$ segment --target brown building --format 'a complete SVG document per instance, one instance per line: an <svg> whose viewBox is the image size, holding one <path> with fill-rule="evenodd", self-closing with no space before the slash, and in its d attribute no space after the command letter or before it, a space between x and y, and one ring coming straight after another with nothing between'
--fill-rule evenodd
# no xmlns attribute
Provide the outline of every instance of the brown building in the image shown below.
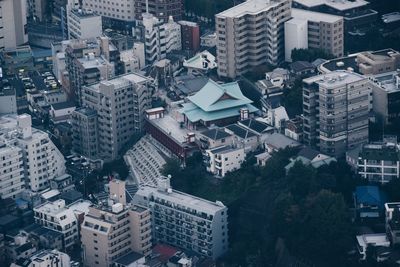
<svg viewBox="0 0 400 267"><path fill-rule="evenodd" d="M138 20L142 20L142 14L146 12L146 2L148 1L148 12L152 14L164 22L168 22L169 16L173 16L175 21L181 20L184 12L184 0L167 0L169 1L162 0L136 0L135 3L135 18Z"/></svg>
<svg viewBox="0 0 400 267"><path fill-rule="evenodd" d="M84 266L91 267L109 267L117 259L133 251L148 256L151 252L151 221L150 212L147 208L136 205L125 205L126 201L125 196L125 181L112 180L110 183L110 198L107 204L90 207L81 228L81 236L82 246L84 253Z"/></svg>
<svg viewBox="0 0 400 267"><path fill-rule="evenodd" d="M177 22L181 25L181 36L182 50L189 50L195 52L199 50L200 46L200 29L198 24L193 22L187 21L181 21Z"/></svg>

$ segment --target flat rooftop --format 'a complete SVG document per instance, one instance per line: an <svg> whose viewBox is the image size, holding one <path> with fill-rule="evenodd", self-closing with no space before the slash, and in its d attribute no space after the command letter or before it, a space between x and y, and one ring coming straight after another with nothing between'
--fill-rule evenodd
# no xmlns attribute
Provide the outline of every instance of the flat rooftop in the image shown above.
<svg viewBox="0 0 400 267"><path fill-rule="evenodd" d="M348 10L365 6L369 4L370 3L364 0L351 0L353 1L345 0L294 0L294 2L298 2L297 3L309 8L318 6L325 5L340 11L344 11Z"/></svg>
<svg viewBox="0 0 400 267"><path fill-rule="evenodd" d="M292 16L294 19L298 19L316 22L320 22L335 23L343 19L343 17L329 14L311 11L301 9L293 8L292 9Z"/></svg>
<svg viewBox="0 0 400 267"><path fill-rule="evenodd" d="M279 4L284 1L282 0L249 0L247 1L242 3L215 15L218 17L239 17L248 14L256 14L265 11Z"/></svg>
<svg viewBox="0 0 400 267"><path fill-rule="evenodd" d="M218 154L227 153L240 150L243 150L243 148L237 148L230 146L219 146L221 147L217 147L210 150L210 152L214 154Z"/></svg>
<svg viewBox="0 0 400 267"><path fill-rule="evenodd" d="M175 190L171 190L171 192L162 191L157 188L149 186L141 186L138 191L137 194L141 196L147 196L152 195L156 198L159 197L167 201L181 205L195 210L205 212L209 214L214 214L217 212L226 208L221 202L214 202L191 195Z"/></svg>
<svg viewBox="0 0 400 267"><path fill-rule="evenodd" d="M363 80L367 78L357 73L345 71L334 71L332 72L315 76L302 80L307 83L312 83L314 82L318 84L329 88L331 87L333 88L347 84L352 83Z"/></svg>
<svg viewBox="0 0 400 267"><path fill-rule="evenodd" d="M149 120L149 122L161 130L166 134L168 135L178 143L181 144L186 143L186 138L189 133L193 133L195 131L193 130L189 130L183 126L182 128L181 126L181 122L176 118L175 118L170 114L165 114L163 118L161 118Z"/></svg>
<svg viewBox="0 0 400 267"><path fill-rule="evenodd" d="M128 82L129 83L138 84L149 80L150 79L142 75L134 73L133 73L121 76L109 80L105 80L95 84L88 86L91 88L97 91L101 90L100 89L100 85L102 84L108 86L114 86L114 88L120 88L126 86Z"/></svg>

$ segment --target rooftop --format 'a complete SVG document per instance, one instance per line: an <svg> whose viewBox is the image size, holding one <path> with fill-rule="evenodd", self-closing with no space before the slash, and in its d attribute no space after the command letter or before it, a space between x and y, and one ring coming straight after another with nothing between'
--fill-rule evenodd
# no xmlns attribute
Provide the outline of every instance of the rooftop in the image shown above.
<svg viewBox="0 0 400 267"><path fill-rule="evenodd" d="M127 85L127 83L137 84L149 81L149 78L146 77L142 75L134 73L132 73L121 76L108 80L102 81L99 83L94 84L90 86L88 86L97 91L101 90L100 89L100 85L110 86L114 86L114 88L119 88L123 87Z"/></svg>
<svg viewBox="0 0 400 267"><path fill-rule="evenodd" d="M213 140L218 140L232 136L230 134L226 132L222 129L216 128L217 129L212 129L201 132L201 135L205 136Z"/></svg>
<svg viewBox="0 0 400 267"><path fill-rule="evenodd" d="M95 14L91 11L79 9L73 9L72 8L71 13L80 18L86 18L97 17L99 16Z"/></svg>
<svg viewBox="0 0 400 267"><path fill-rule="evenodd" d="M239 17L248 14L256 14L261 12L266 11L276 6L280 3L284 1L282 0L249 0L242 3L224 11L216 15L218 17Z"/></svg>
<svg viewBox="0 0 400 267"><path fill-rule="evenodd" d="M256 136L256 134L249 130L241 126L236 124L232 124L225 127L227 130L231 132L235 135L243 139L251 138L252 137Z"/></svg>
<svg viewBox="0 0 400 267"><path fill-rule="evenodd" d="M148 186L143 186L138 189L137 195L148 196L152 195L156 198L158 197L163 199L172 203L178 204L192 209L198 211L205 212L209 214L213 214L221 210L226 209L226 208L220 201L213 202L182 192L173 189L168 192L167 191L163 191L157 188Z"/></svg>
<svg viewBox="0 0 400 267"><path fill-rule="evenodd" d="M247 120L242 120L238 122L239 124L256 132L260 134L267 132L273 131L274 129L272 126L264 122L260 121L256 119L245 119Z"/></svg>
<svg viewBox="0 0 400 267"><path fill-rule="evenodd" d="M132 251L131 252L115 260L114 263L121 264L119 265L126 266L131 266L129 265L144 257L143 255Z"/></svg>
<svg viewBox="0 0 400 267"><path fill-rule="evenodd" d="M76 107L75 103L68 101L65 102L55 103L51 105L54 110L59 110L71 108Z"/></svg>
<svg viewBox="0 0 400 267"><path fill-rule="evenodd" d="M275 149L283 149L287 147L298 147L302 145L298 142L282 134L278 133L273 133L266 139L265 143Z"/></svg>
<svg viewBox="0 0 400 267"><path fill-rule="evenodd" d="M298 19L316 22L321 22L334 23L344 19L342 18L344 17L329 14L311 11L301 9L293 8L292 9L292 16L294 19Z"/></svg>
<svg viewBox="0 0 400 267"><path fill-rule="evenodd" d="M364 159L373 160L379 160L396 161L400 161L400 151L398 147L394 144L376 143L370 143L372 144L367 144L363 146L360 152L359 156Z"/></svg>
<svg viewBox="0 0 400 267"><path fill-rule="evenodd" d="M316 83L322 86L329 88L334 88L348 84L361 81L367 79L366 77L357 73L346 71L334 71L332 72L315 76L302 80L307 83Z"/></svg>
<svg viewBox="0 0 400 267"><path fill-rule="evenodd" d="M223 154L235 151L242 150L244 149L242 148L237 148L230 146L219 146L221 147L217 147L210 150L211 153L216 154Z"/></svg>
<svg viewBox="0 0 400 267"><path fill-rule="evenodd" d="M375 206L383 206L385 201L383 199L381 191L380 192L379 187L375 186L357 186L354 194L357 205L359 204Z"/></svg>
<svg viewBox="0 0 400 267"><path fill-rule="evenodd" d="M193 131L181 126L182 122L181 121L176 118L175 118L170 114L165 114L164 117L156 119L149 120L150 123L156 126L168 135L173 139L180 144L186 143L187 139L185 138L187 137L189 133L193 133Z"/></svg>
<svg viewBox="0 0 400 267"><path fill-rule="evenodd" d="M312 0L294 0L294 2L296 2L306 7L314 7L324 5L328 6L332 8L340 11L344 11L356 8L365 6L369 4L370 3L364 0Z"/></svg>

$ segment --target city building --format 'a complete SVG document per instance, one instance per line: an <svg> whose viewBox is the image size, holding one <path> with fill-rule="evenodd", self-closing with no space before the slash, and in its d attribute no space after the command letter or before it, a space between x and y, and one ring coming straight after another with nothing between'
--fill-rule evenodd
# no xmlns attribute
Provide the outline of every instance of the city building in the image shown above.
<svg viewBox="0 0 400 267"><path fill-rule="evenodd" d="M15 145L13 140L2 139L0 143L0 198L3 199L11 197L15 199L19 196L24 189L25 185L24 177L23 158L22 149Z"/></svg>
<svg viewBox="0 0 400 267"><path fill-rule="evenodd" d="M200 48L200 28L198 24L194 22L186 21L178 21L178 22L181 26L181 36L182 50L188 50L193 52L197 52Z"/></svg>
<svg viewBox="0 0 400 267"><path fill-rule="evenodd" d="M80 201L72 204L66 207L65 200L60 199L53 202L47 202L38 206L33 209L34 213L35 223L41 225L46 228L62 233L63 237L63 248L68 249L79 242L78 218L79 214L84 214L88 213L89 208L92 204L88 201Z"/></svg>
<svg viewBox="0 0 400 267"><path fill-rule="evenodd" d="M118 67L120 60L120 55L118 50L113 45L109 43L109 39L106 37L88 40L76 40L69 42L65 49L65 64L68 75L69 88L66 88L69 99L74 99L82 106L82 94L81 90L84 85L92 84L100 81L101 80L107 80L121 73L118 69Z"/></svg>
<svg viewBox="0 0 400 267"><path fill-rule="evenodd" d="M262 0L250 0L242 3L220 13L215 16L217 40L217 51L218 75L223 77L234 78L247 72L253 68L267 63L276 65L284 59L284 23L291 18L291 0L285 0L266 1Z"/></svg>
<svg viewBox="0 0 400 267"><path fill-rule="evenodd" d="M287 165L286 164L285 169L287 174L291 168L299 161L300 162L304 165L306 166L310 166L314 168L318 168L324 165L328 165L333 162L337 162L335 158L321 153L309 147L303 147L297 154L294 158L290 159L291 162Z"/></svg>
<svg viewBox="0 0 400 267"><path fill-rule="evenodd" d="M366 77L355 73L343 71L336 71L330 73L311 77L303 80L303 126L304 140L306 144L317 147L322 153L333 156L343 156L347 150L349 150L368 141L368 129L370 106L370 96L372 92L371 83Z"/></svg>
<svg viewBox="0 0 400 267"><path fill-rule="evenodd" d="M332 55L339 57L343 56L344 52L344 26L343 17L300 9L292 8L292 19L285 23L285 60L291 62L291 51L295 48L299 49L302 48L310 48L321 49Z"/></svg>
<svg viewBox="0 0 400 267"><path fill-rule="evenodd" d="M10 89L3 88L1 89L0 90L0 115L5 114L11 114L9 113L16 114L17 112L17 101L16 92L15 90L10 88ZM1 82L0 81L0 86L2 86Z"/></svg>
<svg viewBox="0 0 400 267"><path fill-rule="evenodd" d="M92 159L97 159L99 154L98 129L98 122L97 113L95 110L88 108L80 108L75 110L72 114L72 150L76 153L85 157Z"/></svg>
<svg viewBox="0 0 400 267"><path fill-rule="evenodd" d="M374 143L365 144L346 153L346 160L349 164L362 178L367 179L371 182L387 183L392 180L400 177L400 150L397 143L387 142L378 142Z"/></svg>
<svg viewBox="0 0 400 267"><path fill-rule="evenodd" d="M68 27L68 31L69 39L85 39L94 38L98 37L102 35L102 20L101 16L95 14L91 11L79 9L70 9L67 11L68 15L68 24L67 22Z"/></svg>
<svg viewBox="0 0 400 267"><path fill-rule="evenodd" d="M160 177L159 186L155 187L146 186L140 187L133 200L134 203L148 207L152 215L152 232L154 241L164 243L200 254L215 259L223 255L228 250L228 209L219 201L213 202L174 190L170 186L169 177Z"/></svg>
<svg viewBox="0 0 400 267"><path fill-rule="evenodd" d="M135 16L135 0L119 0L105 1L87 0L82 3L84 9L93 11L96 14L101 16L105 27L110 28L121 31L128 32L126 33L132 32L132 26L134 26Z"/></svg>
<svg viewBox="0 0 400 267"><path fill-rule="evenodd" d="M233 144L234 140L234 136L228 133L223 129L217 128L213 129L212 129L201 132L198 137L198 142L200 143L200 147L203 149L211 149L225 145L229 145Z"/></svg>
<svg viewBox="0 0 400 267"><path fill-rule="evenodd" d="M0 2L0 51L5 49L10 50L16 49L18 45L19 46L24 44L28 42L27 25L27 13L26 15L27 7L27 1L21 0L4 0Z"/></svg>
<svg viewBox="0 0 400 267"><path fill-rule="evenodd" d="M392 202L390 203L385 203L385 223L386 233L392 245L399 244L400 242L400 203L398 202Z"/></svg>
<svg viewBox="0 0 400 267"><path fill-rule="evenodd" d="M124 68L123 72L126 73L130 73L137 72L145 67L145 50L144 45L145 44L137 42L139 43L135 43L133 49L120 51L120 57Z"/></svg>
<svg viewBox="0 0 400 267"><path fill-rule="evenodd" d="M164 108L160 107L146 110L146 125L145 123L146 132L156 141L152 141L164 152L168 155L175 155L179 159L183 161L195 151L199 151L195 140L196 133L184 127L183 116L175 109L168 113Z"/></svg>
<svg viewBox="0 0 400 267"><path fill-rule="evenodd" d="M25 263L28 263L20 265L16 264L15 264L11 266L18 267L50 267L67 266L71 266L72 263L68 254L61 252L57 250L40 250L32 255Z"/></svg>
<svg viewBox="0 0 400 267"><path fill-rule="evenodd" d="M76 107L75 103L66 101L66 102L55 103L50 106L49 114L51 121L55 124L63 122L66 122L71 120L72 113L76 108Z"/></svg>
<svg viewBox="0 0 400 267"><path fill-rule="evenodd" d="M132 73L88 86L83 87L82 106L96 111L98 119L98 134L99 158L109 162L116 159L120 156L119 152L124 148L134 134L139 134L144 130L145 110L149 108L151 104L151 92L152 94L151 80L144 76Z"/></svg>
<svg viewBox="0 0 400 267"><path fill-rule="evenodd" d="M369 52L361 52L345 57L330 60L322 64L318 68L321 73L328 73L337 70L349 70L364 75L370 79L373 84L372 90L373 96L373 110L378 122L382 122L386 124L390 124L397 123L400 117L400 113L398 109L400 101L400 82L398 69L400 68L400 53L392 49L386 49L382 50Z"/></svg>
<svg viewBox="0 0 400 267"><path fill-rule="evenodd" d="M212 125L223 126L230 123L234 123L240 119L247 119L258 110L257 108L252 105L252 101L244 96L242 93L238 83L236 82L221 84L217 83L210 79L209 79L208 83L194 95L187 97L189 102L182 104L183 108L178 111L184 116L184 122L188 129L195 129L199 126L205 126L207 127Z"/></svg>
<svg viewBox="0 0 400 267"><path fill-rule="evenodd" d="M178 21L182 19L184 12L184 0L171 0L167 2L163 0L136 0L134 8L135 16L135 20L142 20L145 13L149 13L157 17L161 22L167 22L170 16L172 16L174 20Z"/></svg>
<svg viewBox="0 0 400 267"><path fill-rule="evenodd" d="M302 142L303 138L303 120L300 116L296 116L296 117L287 121L286 120L285 135L288 137L300 142Z"/></svg>
<svg viewBox="0 0 400 267"><path fill-rule="evenodd" d="M181 50L182 47L181 42L181 26L175 22L171 16L167 21L164 22L153 15L149 13L144 13L141 22L140 26L137 28L138 34L145 45L145 54L146 64L151 64L159 60L166 58L167 53L169 53L175 50Z"/></svg>
<svg viewBox="0 0 400 267"><path fill-rule="evenodd" d="M244 148L237 148L230 146L221 146L215 148L209 149L205 151L206 158L205 162L206 162L207 171L211 173L217 177L223 178L227 173L240 169L242 164L245 160L246 152L245 154Z"/></svg>
<svg viewBox="0 0 400 267"><path fill-rule="evenodd" d="M183 62L183 66L188 70L188 74L201 75L207 74L209 72L217 67L216 57L206 50L197 54L193 57Z"/></svg>
<svg viewBox="0 0 400 267"><path fill-rule="evenodd" d="M14 115L6 115L0 118L1 123L0 130L3 134L2 139L11 146L21 148L23 163L23 168L22 172L25 180L25 187L33 192L37 192L48 188L51 180L65 173L65 161L63 156L51 140L48 134L32 127L31 115L23 114L18 116ZM6 182L11 188L13 192L20 190L19 174L21 171L19 168L12 171L14 182L10 183ZM11 161L15 163L16 158Z"/></svg>
<svg viewBox="0 0 400 267"><path fill-rule="evenodd" d="M84 266L90 267L94 266L105 267L111 266L114 261L134 251L143 255L148 255L151 251L151 241L152 223L149 209L138 205L126 205L125 192L125 181L112 180L110 183L110 198L106 203L90 207L89 212L85 217L84 221L81 227L81 238L84 255Z"/></svg>
<svg viewBox="0 0 400 267"><path fill-rule="evenodd" d="M350 32L363 27L369 27L372 23L376 21L378 17L378 12L369 8L369 2L364 0L320 0L316 1L302 0L293 0L293 7L296 8L330 14L333 15L342 16L344 19L345 32Z"/></svg>

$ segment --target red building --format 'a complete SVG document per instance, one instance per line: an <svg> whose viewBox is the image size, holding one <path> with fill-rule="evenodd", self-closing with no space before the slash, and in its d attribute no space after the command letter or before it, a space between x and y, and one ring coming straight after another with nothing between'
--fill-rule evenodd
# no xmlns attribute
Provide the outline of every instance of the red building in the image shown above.
<svg viewBox="0 0 400 267"><path fill-rule="evenodd" d="M177 22L181 25L181 34L182 50L189 50L195 52L199 51L200 45L200 29L198 24L194 22L186 21L181 21Z"/></svg>

